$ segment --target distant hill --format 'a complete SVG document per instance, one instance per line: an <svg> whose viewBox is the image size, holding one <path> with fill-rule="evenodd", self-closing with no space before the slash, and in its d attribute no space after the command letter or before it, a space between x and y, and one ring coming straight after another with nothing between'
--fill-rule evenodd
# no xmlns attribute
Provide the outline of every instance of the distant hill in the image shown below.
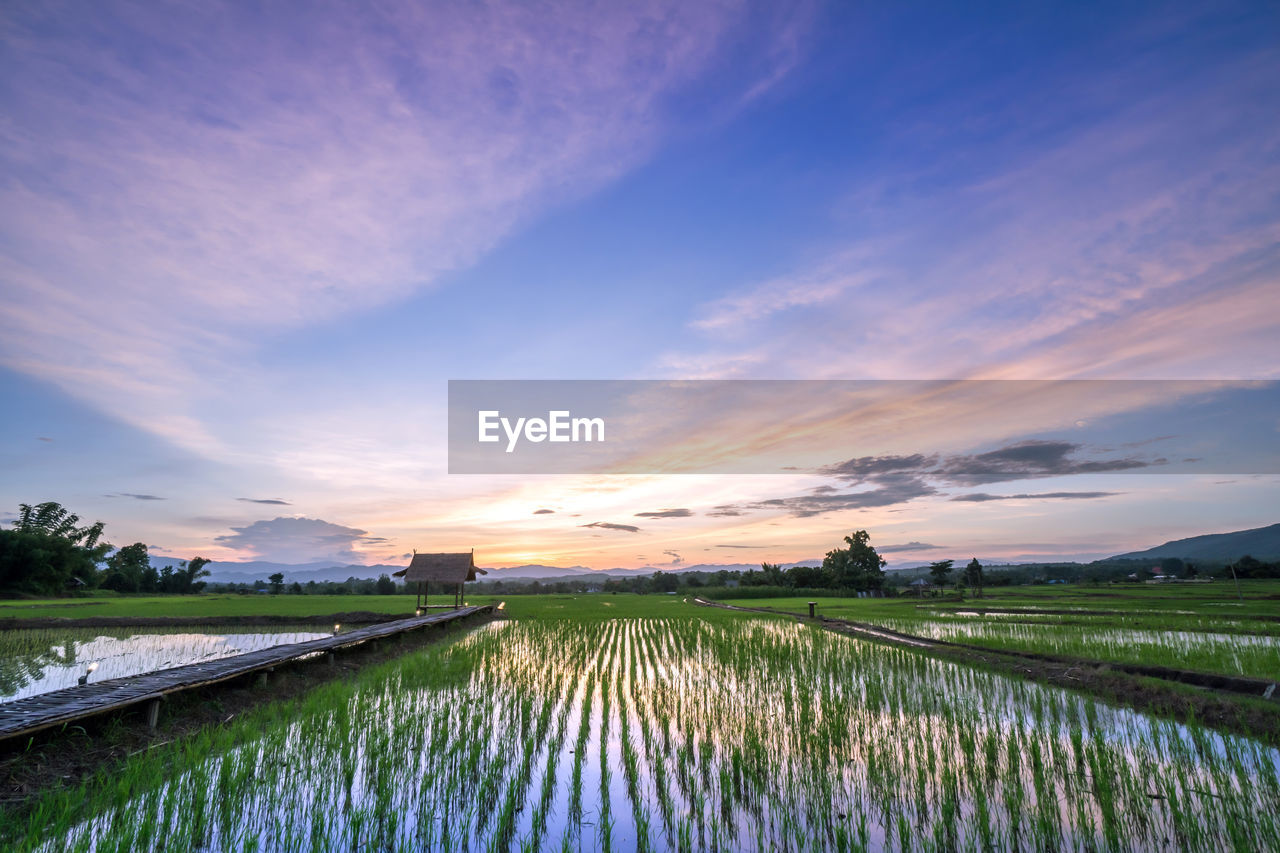
<svg viewBox="0 0 1280 853"><path fill-rule="evenodd" d="M1171 541L1147 550L1117 555L1114 559L1152 559L1175 558L1221 563L1232 562L1247 554L1265 562L1280 559L1280 522L1266 527L1228 533L1204 535Z"/></svg>

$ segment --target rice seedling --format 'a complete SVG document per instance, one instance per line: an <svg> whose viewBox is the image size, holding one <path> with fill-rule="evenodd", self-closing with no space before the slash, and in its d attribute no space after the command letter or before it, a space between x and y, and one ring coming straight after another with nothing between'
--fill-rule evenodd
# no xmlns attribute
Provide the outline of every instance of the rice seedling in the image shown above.
<svg viewBox="0 0 1280 853"><path fill-rule="evenodd" d="M266 709L179 747L139 755L118 775L46 797L4 840L16 850L155 849L175 843L224 850L379 849L991 849L1280 849L1280 752L1257 741L1116 709L1068 692L775 619L677 619L515 621L479 629L454 644L417 651L278 709Z"/></svg>

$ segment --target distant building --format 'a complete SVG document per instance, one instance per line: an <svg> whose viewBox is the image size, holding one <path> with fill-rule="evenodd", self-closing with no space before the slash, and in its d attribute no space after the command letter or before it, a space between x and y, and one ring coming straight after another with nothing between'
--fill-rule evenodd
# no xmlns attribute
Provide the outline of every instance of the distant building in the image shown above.
<svg viewBox="0 0 1280 853"><path fill-rule="evenodd" d="M908 588L915 590L918 596L923 596L924 592L933 590L933 585L927 579L921 578L907 584Z"/></svg>

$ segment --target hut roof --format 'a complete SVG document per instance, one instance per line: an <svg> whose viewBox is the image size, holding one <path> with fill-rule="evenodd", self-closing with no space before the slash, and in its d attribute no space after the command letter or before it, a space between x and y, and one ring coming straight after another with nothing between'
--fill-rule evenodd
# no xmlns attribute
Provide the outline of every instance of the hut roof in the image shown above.
<svg viewBox="0 0 1280 853"><path fill-rule="evenodd" d="M459 583L476 580L477 574L487 574L486 570L475 568L472 553L415 553L409 566L393 575L397 577L403 577L408 582L424 582Z"/></svg>

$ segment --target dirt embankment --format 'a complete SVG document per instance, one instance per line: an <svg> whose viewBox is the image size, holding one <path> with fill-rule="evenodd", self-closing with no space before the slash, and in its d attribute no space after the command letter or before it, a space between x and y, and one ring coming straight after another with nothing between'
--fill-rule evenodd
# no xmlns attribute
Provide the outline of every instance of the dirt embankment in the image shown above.
<svg viewBox="0 0 1280 853"><path fill-rule="evenodd" d="M698 605L734 610L792 616L803 621L811 621L831 631L913 649L960 663L975 665L1053 685L1088 692L1114 704L1255 737L1280 746L1280 687L1264 680L1175 669L991 648L924 638L873 625L820 616L812 620L805 614L763 607L753 608L740 607L694 598Z"/></svg>
<svg viewBox="0 0 1280 853"><path fill-rule="evenodd" d="M233 616L165 617L38 617L0 618L0 630L78 628L186 627L217 625L245 626L296 625L331 626L337 622L345 625L370 624L409 618L413 613L392 614L363 611L355 611L311 616L245 615Z"/></svg>

